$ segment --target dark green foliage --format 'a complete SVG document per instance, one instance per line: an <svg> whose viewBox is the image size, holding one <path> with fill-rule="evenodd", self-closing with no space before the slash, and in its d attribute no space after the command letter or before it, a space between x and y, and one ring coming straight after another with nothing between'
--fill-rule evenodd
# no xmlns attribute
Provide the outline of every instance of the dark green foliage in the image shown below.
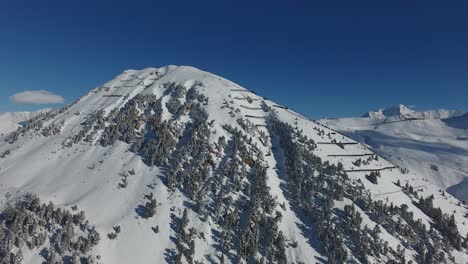
<svg viewBox="0 0 468 264"><path fill-rule="evenodd" d="M435 208L433 205L433 201L434 197L432 195L426 198L420 198L417 204L420 209L434 220L434 227L440 231L448 240L455 249L460 250L462 246L463 239L459 234L454 215L449 216L445 214L443 214L440 208Z"/></svg>
<svg viewBox="0 0 468 264"><path fill-rule="evenodd" d="M153 193L150 193L150 195L146 195L146 199L148 200L145 204L143 208L142 217L145 218L150 218L156 214L157 204L156 199L153 197Z"/></svg>
<svg viewBox="0 0 468 264"><path fill-rule="evenodd" d="M140 109L160 109L160 103L162 102L156 100L156 96L152 95L143 95L139 94L127 102L122 108L113 110L109 115L109 119L111 119L111 124L105 128L100 141L102 146L113 145L118 140L128 143L133 143L137 136L141 126L147 122L148 118L148 113L141 113ZM158 116L158 111L155 112L156 116Z"/></svg>
<svg viewBox="0 0 468 264"><path fill-rule="evenodd" d="M194 239L197 232L194 228L187 229L189 222L187 209L185 208L183 212L183 215L180 221L181 223L178 231L176 249L177 247L176 263L181 263L184 256L188 263L194 263L195 245Z"/></svg>
<svg viewBox="0 0 468 264"><path fill-rule="evenodd" d="M75 144L83 140L86 142L90 142L92 141L97 129L103 129L106 120L105 113L103 110L95 111L87 116L85 121L81 123L82 129L75 135L71 136L67 138L62 142L62 146L66 147L70 147Z"/></svg>
<svg viewBox="0 0 468 264"><path fill-rule="evenodd" d="M46 137L54 135L56 135L60 134L62 128L64 124L64 120L61 121L56 123L55 123L43 128L41 131L41 134Z"/></svg>
<svg viewBox="0 0 468 264"><path fill-rule="evenodd" d="M207 126L208 115L204 109L198 104L194 104L189 114L192 122L186 125L186 128L180 141L179 141L174 154L174 160L168 174L167 183L168 187L173 190L177 186L183 186L190 198L195 199L202 185L201 184L207 179L210 169L214 164L210 154L210 148L208 140L210 133L208 125Z"/></svg>
<svg viewBox="0 0 468 264"><path fill-rule="evenodd" d="M47 204L42 203L37 196L27 194L15 203L8 205L3 211L0 220L0 259L10 259L10 263L21 263L22 255L22 250L29 249L43 249L43 253L46 263L62 263L62 258L66 257L79 256L84 259L91 259L90 250L100 242L100 234L93 228L88 228L86 220L82 211L74 215L68 211L57 208L51 203ZM48 242L51 246L48 248L44 247Z"/></svg>
<svg viewBox="0 0 468 264"><path fill-rule="evenodd" d="M351 253L361 262L366 263L370 255L377 259L383 255L399 263L404 263L404 247L396 250L389 247L387 243L379 238L380 229L383 228L393 236L401 238L402 244L408 245L408 248L414 248L419 254L417 259L419 263L433 263L445 261L443 255L450 254L450 246L456 249L460 247L463 240L460 237L453 217L444 216L439 209L427 209L432 207L432 200L420 200L419 206L424 212L435 220L435 226L440 232L427 231L422 221L413 219L413 213L408 211L408 206L404 204L399 207L385 204L381 201L372 201L369 193L365 191L361 182L350 182L348 178L343 176L341 165L335 168L312 154L313 147L308 147L297 135L301 133L289 125L279 121L273 113L270 119L272 130L279 138L279 143L283 150L287 172L290 181L289 186L296 202L315 224L321 243L323 251L331 263L343 263L347 261L347 254L344 245L347 241L352 241L354 246L349 247ZM346 205L344 211L345 218L339 218L332 215L333 201L347 198L369 215L369 217L380 225L371 230L367 227L361 228L362 217L355 207ZM372 172L367 178L375 183L380 174ZM444 245L443 247L433 245Z"/></svg>
<svg viewBox="0 0 468 264"><path fill-rule="evenodd" d="M166 104L166 108L167 108L169 112L177 117L181 115L183 110L183 106L180 101L180 100L186 93L186 88L182 85L174 83L167 83L169 84L165 84L166 90L167 89L165 93L167 94L171 94L170 98Z"/></svg>
<svg viewBox="0 0 468 264"><path fill-rule="evenodd" d="M26 121L22 122L24 125L20 127L15 131L11 132L5 139L5 141L11 144L13 144L20 136L24 136L26 133L31 132L38 132L42 130L43 124L44 123L50 120L55 117L59 114L64 112L65 110L62 108L63 109L53 110L41 113ZM60 124L56 125L60 126Z"/></svg>
<svg viewBox="0 0 468 264"><path fill-rule="evenodd" d="M159 234L159 226L155 226L157 227L152 227L150 228L154 231L153 232L157 234L158 232Z"/></svg>
<svg viewBox="0 0 468 264"><path fill-rule="evenodd" d="M177 143L176 137L178 133L176 129L170 125L166 120L159 126L153 129L154 137L151 137L147 131L147 136L146 141L141 148L139 152L145 158L145 162L149 164L158 166L162 166L166 164L173 150Z"/></svg>
<svg viewBox="0 0 468 264"><path fill-rule="evenodd" d="M378 183L378 179L379 173L377 172L372 172L368 175L366 175L366 179L367 179L374 184L377 184Z"/></svg>

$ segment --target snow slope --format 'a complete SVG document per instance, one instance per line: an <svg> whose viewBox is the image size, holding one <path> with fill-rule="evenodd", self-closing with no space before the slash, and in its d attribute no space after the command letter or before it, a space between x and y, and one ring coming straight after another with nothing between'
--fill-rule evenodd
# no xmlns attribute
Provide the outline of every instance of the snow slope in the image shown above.
<svg viewBox="0 0 468 264"><path fill-rule="evenodd" d="M38 111L30 112L8 112L0 113L0 134L6 134L15 130L19 127L21 126L20 123L33 117L41 113L46 112L51 110L49 109L43 109Z"/></svg>
<svg viewBox="0 0 468 264"><path fill-rule="evenodd" d="M407 120L403 119L396 121L392 118L344 118L320 120L320 123L342 132L351 137L367 145L373 150L401 167L409 169L410 173L424 177L434 184L451 193L461 200L468 200L468 118L466 114L462 116L456 115L448 119L432 118L426 118L418 120ZM450 114L436 115L449 118ZM447 111L444 113L455 113L455 111ZM432 113L436 111L428 111L424 113ZM421 113L413 116L423 116Z"/></svg>
<svg viewBox="0 0 468 264"><path fill-rule="evenodd" d="M342 183L356 194L335 199L331 206L333 221L344 224L345 242L342 246L346 252L344 262L363 263L362 254L355 250L360 246L354 242L343 210L352 204L363 218L357 227L363 235L378 225L371 207L364 206L369 200L394 206L407 205L406 210L428 228L434 221L416 205L418 198L434 195L434 205L441 208L444 213L453 214L457 225L455 232L464 237L468 230L465 220L467 208L450 195L440 193L438 182L429 182L420 174L404 174L389 161L376 157L372 150L382 153L378 148L369 149L364 145L310 120L295 112L257 95L222 77L187 66L168 66L139 70L127 70L112 80L96 88L69 106L38 118L40 125L34 122L28 128L0 138L0 154L9 151L0 161L0 207L4 207L25 193L37 194L42 200L68 211L74 206L86 213L86 217L101 235L101 240L92 250L98 263L172 263L177 261L181 245L180 225L184 209L188 209L188 226L196 230L193 236L193 259L202 263L236 263L241 254L239 245L250 227L262 234L261 245L266 234L273 235L277 249L286 243L284 255L286 263L323 263L335 255L324 249L325 238L318 233L318 227L329 228L331 234L340 232L335 224L323 227L313 214L307 214L302 204L293 197L290 153L285 152L287 135L293 136L293 144L312 144L314 155L320 158L319 164L343 164L337 175L345 174L350 178ZM137 105L129 120L135 121L139 131L135 142L152 121L158 124L154 129L162 134L168 131L156 130L168 121L171 138L176 139L177 146L172 149L166 165L149 164L146 155L151 157L151 153L138 154L131 150L133 145L120 140L103 145L103 139L114 119L109 118L131 104ZM198 156L177 158L177 152L191 142L183 140L197 124L192 113L198 108L188 101L194 99L207 114L208 144L209 153L203 166L207 171L195 197L191 197L189 182L178 182L172 190L170 182L170 172L179 165L186 171ZM380 239L391 248L391 252L364 257L371 263L386 262L399 256L422 263L411 241L380 223ZM256 203L248 186L255 186L258 176L241 176L251 172L257 164L266 170L266 186L261 187L276 201L272 212L268 212L267 205ZM320 165L306 177L327 178L318 189L327 190L334 181L341 182L341 178L320 170L331 168ZM196 90L199 95L178 97L182 106L175 112L167 108L177 95L171 83L178 84L188 91ZM139 96L154 96L162 101L161 120L156 121L150 118L157 115L158 108L146 108L144 101L131 102ZM40 255L43 245L31 250L23 247L24 263L43 263L44 257ZM145 218L140 214L149 194L158 202L156 215ZM236 173L237 189L234 181L225 176L225 165L234 160L247 171ZM460 263L468 258L466 250L447 247L453 258L446 258L447 263ZM262 224L258 225L254 207L258 206L263 219L274 220L265 233ZM270 257L260 245L251 257L240 262L254 263L252 258ZM94 123L86 129L88 120L95 113L102 113L103 123ZM376 184L367 181L368 172L377 170L381 173ZM396 182L407 183L418 191L417 197L396 184ZM116 240L106 237L117 224L121 230ZM289 124L288 131L292 134L281 135L280 124ZM359 166L355 165L357 155L370 159ZM225 237L230 235L227 252L221 253ZM351 131L362 125L351 121L345 131ZM399 219L399 225L413 230L409 221ZM465 163L464 150L459 149L459 164ZM204 214L199 200L206 201L208 213ZM226 225L230 215L238 216L238 220ZM236 139L232 129L242 131L243 136ZM223 136L228 142L224 148L220 142ZM443 159L444 147L436 148ZM197 170L190 177L202 177ZM326 193L316 195L319 201ZM143 119L143 113L148 114L150 119ZM181 257L183 263L189 262L186 257ZM121 188L124 178L128 185ZM453 176L452 183L461 179ZM453 170L460 170L460 166L453 166ZM159 233L152 232L157 225ZM314 142L305 141L303 135ZM433 130L443 125L437 123Z"/></svg>

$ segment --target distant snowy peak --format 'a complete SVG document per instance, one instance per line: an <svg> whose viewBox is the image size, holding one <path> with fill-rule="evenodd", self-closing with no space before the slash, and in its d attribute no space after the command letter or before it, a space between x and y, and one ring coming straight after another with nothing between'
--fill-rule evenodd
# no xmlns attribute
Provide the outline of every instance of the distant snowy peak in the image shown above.
<svg viewBox="0 0 468 264"><path fill-rule="evenodd" d="M376 111L372 111L365 113L362 117L379 119L383 119L392 117L403 118L405 119L410 118L439 119L444 119L459 116L465 114L465 112L457 110L451 110L441 109L431 110L419 112L415 111L404 105L401 104L393 106L387 108L383 108Z"/></svg>
<svg viewBox="0 0 468 264"><path fill-rule="evenodd" d="M435 119L445 119L460 116L466 114L466 112L459 110L453 110L440 109L436 110L432 110L424 112L421 112L427 116L424 117L428 118Z"/></svg>
<svg viewBox="0 0 468 264"><path fill-rule="evenodd" d="M364 114L363 117L374 118L383 118L397 116L410 116L414 114L415 112L409 108L401 104L397 105L386 108L383 108L376 111L371 111Z"/></svg>

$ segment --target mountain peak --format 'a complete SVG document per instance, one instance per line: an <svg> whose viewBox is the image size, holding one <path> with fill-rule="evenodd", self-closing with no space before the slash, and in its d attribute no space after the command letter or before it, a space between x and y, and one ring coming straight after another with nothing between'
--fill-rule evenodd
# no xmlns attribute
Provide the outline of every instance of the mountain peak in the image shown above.
<svg viewBox="0 0 468 264"><path fill-rule="evenodd" d="M0 247L0 256L24 252L26 263L42 262L43 252L50 256L77 256L86 262L113 263L256 263L304 263L316 260L345 263L358 261L376 263L403 259L415 261L418 256L427 252L413 252L418 241L435 256L449 256L457 249L468 229L465 225L442 225L441 221L449 222L448 213L454 212L457 223L464 221L465 210L448 194L440 194L438 186L434 186L413 175L409 177L391 163L352 139L252 92L224 78L192 67L172 66L126 71L67 106L37 116L15 131L0 137L0 209L8 204L6 221L0 221L0 227L18 237L20 246ZM442 208L443 215L435 220L440 232L427 232L433 210L432 205ZM24 225L26 217L38 225L30 228L44 233L42 243L35 244L37 234L15 227ZM381 112L404 114L410 112L405 106L398 106ZM409 186L426 186L412 193L394 183L403 182ZM413 200L431 195L435 198L422 207ZM0 243L9 246L12 236L6 236ZM445 243L440 248L431 246L442 239ZM403 208L388 211L389 204ZM466 254L459 253L457 260L466 259ZM396 231L395 226L402 226L403 233ZM68 237L56 242L55 237Z"/></svg>
<svg viewBox="0 0 468 264"><path fill-rule="evenodd" d="M364 114L363 117L376 118L382 118L398 116L407 116L412 114L415 113L414 111L402 104L397 104L399 105L394 105L386 108L382 108L378 110L374 111L371 111Z"/></svg>
<svg viewBox="0 0 468 264"><path fill-rule="evenodd" d="M414 111L402 104L399 104L399 105L388 107L390 108L383 109L383 111L382 111L385 116L403 116L408 115L414 113Z"/></svg>

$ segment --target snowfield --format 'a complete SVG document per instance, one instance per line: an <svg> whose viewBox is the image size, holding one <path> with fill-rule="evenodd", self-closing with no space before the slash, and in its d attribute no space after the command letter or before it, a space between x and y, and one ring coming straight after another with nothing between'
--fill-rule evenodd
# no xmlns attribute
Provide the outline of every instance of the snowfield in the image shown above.
<svg viewBox="0 0 468 264"><path fill-rule="evenodd" d="M466 247L468 228L466 224L467 206L449 194L438 190L443 186L452 186L466 178L468 140L457 140L467 134L443 121L419 121L417 129L403 122L398 130L387 125L365 132L362 127L376 127L365 119L351 119L327 124L351 137L339 133L216 75L186 66L168 66L140 70L127 70L110 81L94 89L69 106L35 117L24 127L0 137L0 207L3 211L0 238L5 244L0 249L0 257L23 263L178 263L396 263L411 261L421 263L465 263L468 258ZM389 158L384 149L398 149L386 128L401 134L411 128L415 133L409 135L401 152L406 163L395 162L396 153ZM440 174L446 175L438 180L430 168L415 170L422 161L413 157L426 153L424 167L431 163L438 164ZM84 211L86 221L77 221L79 211ZM399 168L395 164L406 164L409 174ZM422 203L422 198L430 200L431 206ZM433 137L426 131L438 131ZM22 242L14 244L14 235ZM27 194L37 195L39 202ZM44 240L37 242L42 233Z"/></svg>
<svg viewBox="0 0 468 264"><path fill-rule="evenodd" d="M438 110L423 112L415 112L401 105L402 111L393 111L397 107L392 107L388 110L378 110L379 113L386 112L388 116L381 117L373 112L365 114L363 118L341 118L320 120L319 122L343 133L368 146L377 153L403 168L409 169L410 174L419 175L442 189L447 191L462 201L468 199L468 115L458 111ZM370 118L367 116L375 116Z"/></svg>
<svg viewBox="0 0 468 264"><path fill-rule="evenodd" d="M11 132L15 130L22 125L20 123L33 117L41 113L46 112L52 110L50 109L42 109L42 110L31 112L10 112L0 113L0 134L6 134Z"/></svg>

